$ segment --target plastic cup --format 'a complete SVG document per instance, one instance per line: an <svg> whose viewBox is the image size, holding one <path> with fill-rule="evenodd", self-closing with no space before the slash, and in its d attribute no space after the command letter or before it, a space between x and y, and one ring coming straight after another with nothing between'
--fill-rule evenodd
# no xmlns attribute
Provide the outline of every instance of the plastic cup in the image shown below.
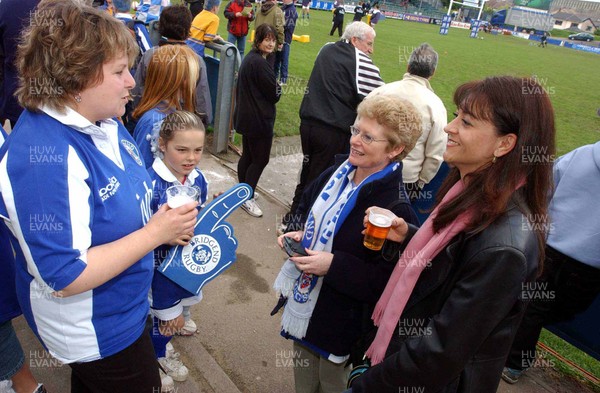
<svg viewBox="0 0 600 393"><path fill-rule="evenodd" d="M169 207L173 209L184 205L191 202L197 201L198 195L198 191L194 188L189 186L181 185L175 185L170 187L166 190L167 198L167 203Z"/></svg>
<svg viewBox="0 0 600 393"><path fill-rule="evenodd" d="M391 226L394 215L388 210L374 207L369 210L369 218L363 242L363 245L369 249L376 251L381 250Z"/></svg>

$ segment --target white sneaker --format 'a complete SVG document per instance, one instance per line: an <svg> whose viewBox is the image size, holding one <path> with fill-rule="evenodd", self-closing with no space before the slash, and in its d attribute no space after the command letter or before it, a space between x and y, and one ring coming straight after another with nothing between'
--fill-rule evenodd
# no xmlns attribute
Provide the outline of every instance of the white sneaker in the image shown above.
<svg viewBox="0 0 600 393"><path fill-rule="evenodd" d="M254 198L246 201L241 205L241 208L247 212L250 215L254 217L260 217L264 214L256 202Z"/></svg>
<svg viewBox="0 0 600 393"><path fill-rule="evenodd" d="M180 360L165 358L158 358L159 363L165 371L167 375L171 377L175 381L182 382L186 380L189 372L186 366L184 366Z"/></svg>
<svg viewBox="0 0 600 393"><path fill-rule="evenodd" d="M190 336L196 333L197 331L197 326L195 322L190 319L186 321L183 327L176 333L177 335L186 336Z"/></svg>
<svg viewBox="0 0 600 393"><path fill-rule="evenodd" d="M174 392L175 388L173 379L169 376L163 372L163 370L159 368L159 372L161 380L161 393L169 393Z"/></svg>
<svg viewBox="0 0 600 393"><path fill-rule="evenodd" d="M175 359L175 360L179 360L180 356L180 353L179 352L175 352L174 348L171 342L168 342L166 346L166 358Z"/></svg>

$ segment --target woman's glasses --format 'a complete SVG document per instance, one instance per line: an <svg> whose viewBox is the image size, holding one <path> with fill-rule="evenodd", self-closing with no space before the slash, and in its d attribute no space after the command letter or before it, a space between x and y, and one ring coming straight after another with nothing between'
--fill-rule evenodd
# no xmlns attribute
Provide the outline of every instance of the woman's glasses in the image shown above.
<svg viewBox="0 0 600 393"><path fill-rule="evenodd" d="M352 136L356 136L360 135L362 141L366 144L370 144L373 142L388 142L388 140L386 139L376 139L367 134L360 132L362 131L355 126L353 125L350 126L350 131Z"/></svg>

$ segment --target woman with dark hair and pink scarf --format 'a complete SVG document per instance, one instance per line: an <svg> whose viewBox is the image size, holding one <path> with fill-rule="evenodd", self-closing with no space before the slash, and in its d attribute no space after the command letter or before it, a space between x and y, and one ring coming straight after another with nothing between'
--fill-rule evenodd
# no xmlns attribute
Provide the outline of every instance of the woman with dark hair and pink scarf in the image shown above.
<svg viewBox="0 0 600 393"><path fill-rule="evenodd" d="M418 229L398 218L394 220L387 240L399 243L403 251L371 318L378 327L376 336L366 353L374 366L353 381L350 392L398 392L399 388L416 388L426 392L496 392L506 356L526 306L522 292L536 277L544 257L545 236L548 224L547 197L552 185L552 166L533 155L553 156L555 131L553 109L547 94L533 78L491 77L464 84L455 91L456 118L445 127L448 139L444 160L453 168L440 189L437 205L427 221Z"/></svg>

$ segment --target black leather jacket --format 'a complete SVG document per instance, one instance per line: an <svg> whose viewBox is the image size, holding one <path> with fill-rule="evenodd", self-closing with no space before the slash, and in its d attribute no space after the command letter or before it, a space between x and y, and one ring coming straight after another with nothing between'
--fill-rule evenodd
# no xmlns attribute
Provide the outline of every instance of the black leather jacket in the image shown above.
<svg viewBox="0 0 600 393"><path fill-rule="evenodd" d="M513 204L506 214L480 233L474 235L458 234L422 273L400 319L398 333L389 346L386 359L380 364L371 368L353 384L353 393L397 393L400 387L418 388L420 392L494 393L497 389L504 363L514 336L526 307L521 295L526 289L526 283L534 281L537 274L538 260L537 238L527 223L526 215ZM410 228L413 235L416 228Z"/></svg>

